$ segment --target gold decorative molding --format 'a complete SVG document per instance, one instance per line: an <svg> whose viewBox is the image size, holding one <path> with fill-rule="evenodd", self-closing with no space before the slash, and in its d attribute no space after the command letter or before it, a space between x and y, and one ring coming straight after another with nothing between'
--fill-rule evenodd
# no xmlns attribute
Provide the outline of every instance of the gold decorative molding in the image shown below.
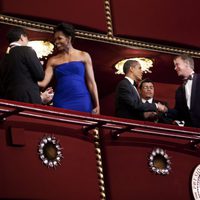
<svg viewBox="0 0 200 200"><path fill-rule="evenodd" d="M110 25L111 28L109 32L108 30L108 34L103 34L81 30L76 30L76 37L79 38L86 40L89 40L101 42L117 45L124 46L129 48L138 49L143 49L147 50L160 52L174 54L184 54L182 53L188 54L194 57L200 58L200 50L198 51L199 50L188 49L170 46L165 45L157 44L135 40L125 38L117 37L112 36L112 24L110 20L111 26ZM53 33L54 25L31 21L9 16L4 15L0 15L0 23L17 26L21 26L32 30L37 30L37 31Z"/></svg>
<svg viewBox="0 0 200 200"><path fill-rule="evenodd" d="M28 20L18 18L9 16L3 15L0 14L0 23L6 24L9 25L19 26L35 30L39 31L48 32L52 33L53 31L53 27L54 26L50 25L44 23L36 22Z"/></svg>
<svg viewBox="0 0 200 200"><path fill-rule="evenodd" d="M100 196L100 200L106 200L105 186L104 179L104 174L103 170L102 157L101 152L100 145L99 130L97 129L92 130L95 132L93 132L94 138L94 142L96 157L97 165L97 169L99 184Z"/></svg>
<svg viewBox="0 0 200 200"><path fill-rule="evenodd" d="M108 32L107 35L108 33L108 37L113 37L113 33L112 18L110 4L110 0L106 0L104 1L105 7L106 20Z"/></svg>

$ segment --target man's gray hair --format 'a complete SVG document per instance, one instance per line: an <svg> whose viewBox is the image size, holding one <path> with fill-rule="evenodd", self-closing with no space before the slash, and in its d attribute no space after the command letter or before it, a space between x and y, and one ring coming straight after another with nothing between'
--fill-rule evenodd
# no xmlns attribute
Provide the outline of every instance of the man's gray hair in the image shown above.
<svg viewBox="0 0 200 200"><path fill-rule="evenodd" d="M181 54L183 55L179 55L174 58L175 61L177 58L181 58L183 61L188 63L190 67L190 68L194 70L194 60L191 56L186 54Z"/></svg>

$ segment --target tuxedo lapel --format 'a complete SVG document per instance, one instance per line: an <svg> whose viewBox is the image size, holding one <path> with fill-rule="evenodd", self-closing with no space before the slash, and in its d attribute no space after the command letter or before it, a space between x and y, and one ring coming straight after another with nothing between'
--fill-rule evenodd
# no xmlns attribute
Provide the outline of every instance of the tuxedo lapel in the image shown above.
<svg viewBox="0 0 200 200"><path fill-rule="evenodd" d="M134 85L131 85L132 89L134 92L135 93L137 94L138 99L140 99L140 97L139 93L137 89Z"/></svg>
<svg viewBox="0 0 200 200"><path fill-rule="evenodd" d="M182 98L184 103L187 105L186 96L185 90L185 86L184 85L181 89L182 95L181 99Z"/></svg>
<svg viewBox="0 0 200 200"><path fill-rule="evenodd" d="M190 108L192 108L194 104L194 101L196 97L196 93L195 90L196 92L197 82L197 77L195 73L194 75L192 85L191 97L191 101Z"/></svg>
<svg viewBox="0 0 200 200"><path fill-rule="evenodd" d="M132 84L131 83L128 79L125 78L125 79L130 90L133 96L134 98L134 96L138 97L139 100L140 98L140 96L135 86ZM135 94L136 94L136 95L135 96Z"/></svg>

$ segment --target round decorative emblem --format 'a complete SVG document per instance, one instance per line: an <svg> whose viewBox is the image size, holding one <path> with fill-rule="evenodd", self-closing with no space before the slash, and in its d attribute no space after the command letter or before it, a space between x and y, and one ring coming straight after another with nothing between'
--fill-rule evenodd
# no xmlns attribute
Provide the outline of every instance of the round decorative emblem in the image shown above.
<svg viewBox="0 0 200 200"><path fill-rule="evenodd" d="M191 182L193 195L195 200L200 200L200 163L195 169L192 176L192 180Z"/></svg>
<svg viewBox="0 0 200 200"><path fill-rule="evenodd" d="M163 175L167 175L171 169L171 162L169 158L169 157L164 150L160 148L155 148L157 149L154 149L151 153L149 157L149 165L152 171L157 174Z"/></svg>
<svg viewBox="0 0 200 200"><path fill-rule="evenodd" d="M62 158L63 158L61 150L63 150L62 149L59 143L56 139L55 137L51 136L46 136L42 138L40 142L38 151L39 151L40 158L45 165L52 168L54 167L54 168L58 166L59 165Z"/></svg>

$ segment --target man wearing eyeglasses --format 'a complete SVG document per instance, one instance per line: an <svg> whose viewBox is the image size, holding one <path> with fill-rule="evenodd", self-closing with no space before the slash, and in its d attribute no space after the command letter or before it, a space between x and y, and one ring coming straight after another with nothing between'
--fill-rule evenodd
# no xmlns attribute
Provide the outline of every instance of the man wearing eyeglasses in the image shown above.
<svg viewBox="0 0 200 200"><path fill-rule="evenodd" d="M140 82L139 89L141 100L143 104L152 104L160 102L166 106L167 106L167 104L166 102L162 102L154 99L154 85L152 81L152 80L148 79L145 79ZM173 120L167 117L166 113L161 112L157 111L158 112L145 112L143 113L144 117L145 120L152 121L156 122L163 123L171 124Z"/></svg>

